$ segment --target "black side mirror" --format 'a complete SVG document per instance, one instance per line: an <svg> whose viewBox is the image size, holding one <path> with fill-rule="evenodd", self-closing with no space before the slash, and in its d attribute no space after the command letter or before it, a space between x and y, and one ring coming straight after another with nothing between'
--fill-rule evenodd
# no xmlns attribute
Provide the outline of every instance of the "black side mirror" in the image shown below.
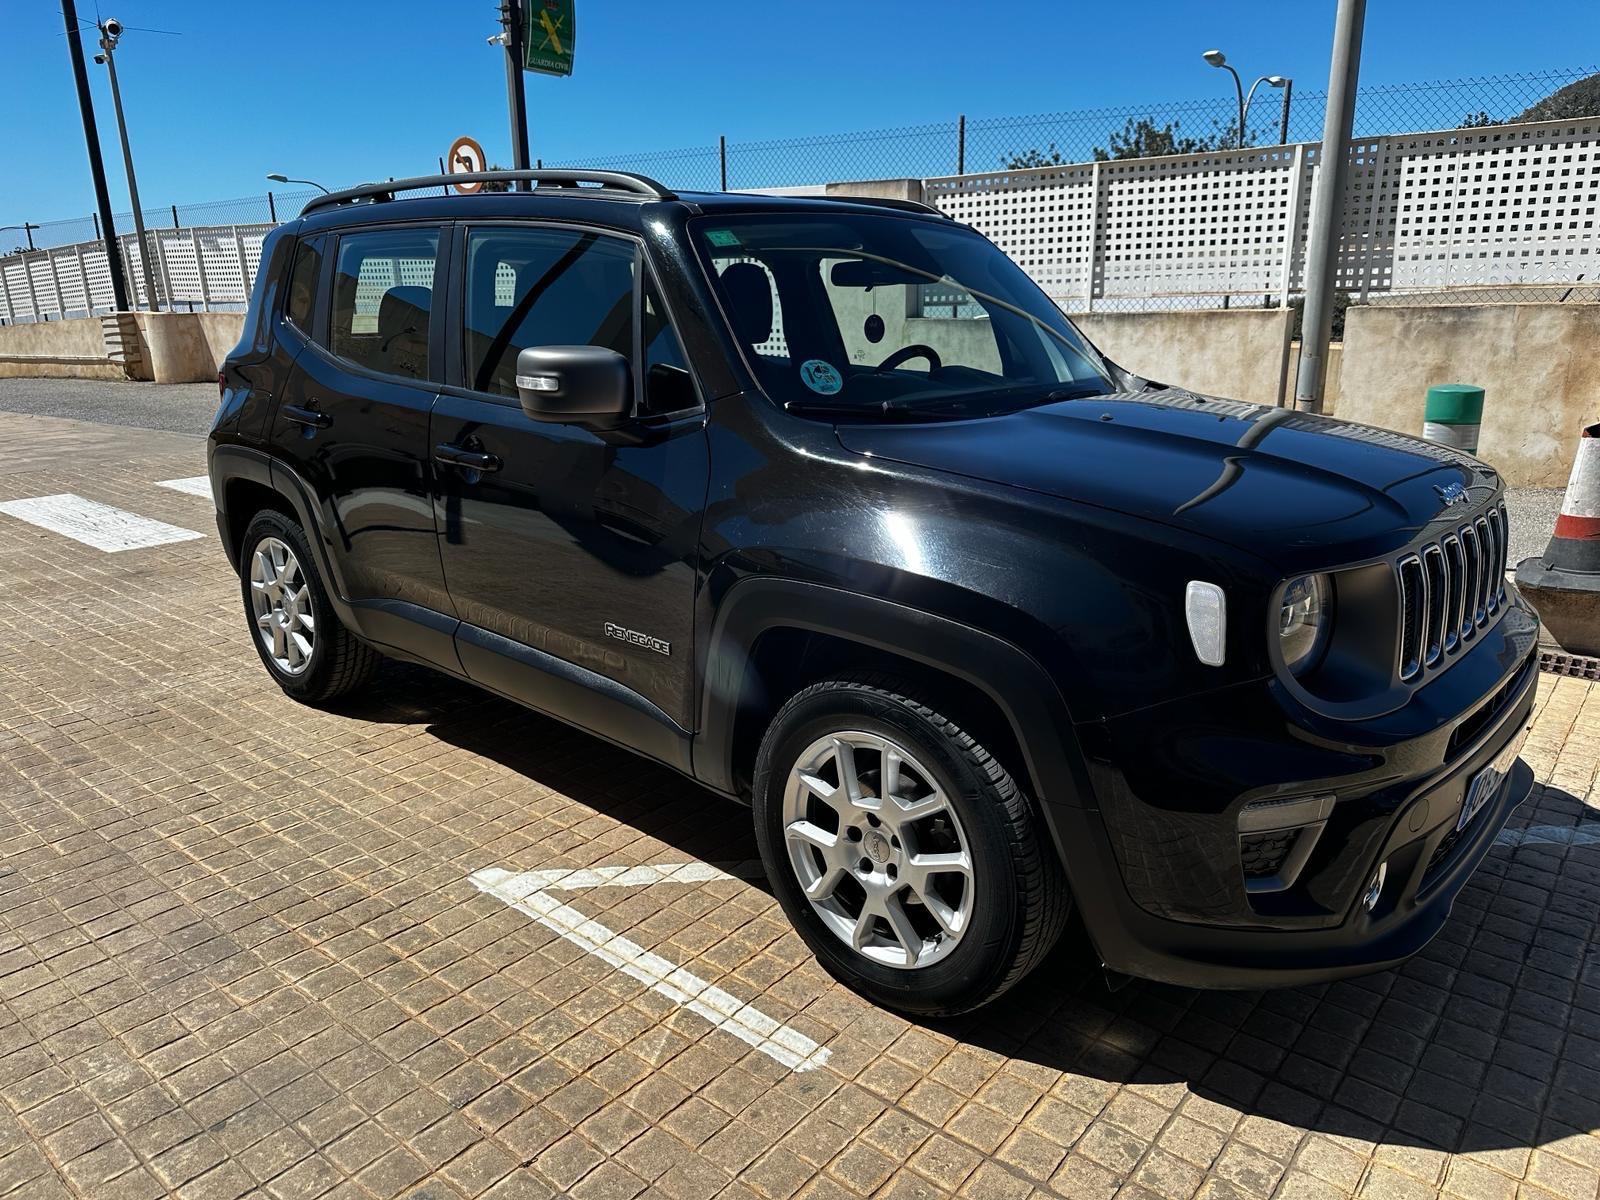
<svg viewBox="0 0 1600 1200"><path fill-rule="evenodd" d="M580 424L596 428L612 428L626 419L632 408L633 393L630 364L625 356L608 348L584 345L531 347L521 350L517 357L515 381L523 412L532 420Z"/></svg>

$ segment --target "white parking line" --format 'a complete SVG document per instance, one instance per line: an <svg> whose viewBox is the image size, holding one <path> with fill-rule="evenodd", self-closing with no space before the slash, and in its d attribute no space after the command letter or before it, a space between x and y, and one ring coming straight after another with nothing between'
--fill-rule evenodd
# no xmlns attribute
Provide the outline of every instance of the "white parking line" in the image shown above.
<svg viewBox="0 0 1600 1200"><path fill-rule="evenodd" d="M158 486L191 495L211 500L213 494L209 476L205 475L182 478L157 482Z"/></svg>
<svg viewBox="0 0 1600 1200"><path fill-rule="evenodd" d="M1600 822L1584 826L1535 826L1519 829L1502 829L1496 837L1496 844L1512 846L1542 844L1583 846L1600 844Z"/></svg>
<svg viewBox="0 0 1600 1200"><path fill-rule="evenodd" d="M0 512L106 552L117 552L203 538L202 533L174 526L69 493L0 503Z"/></svg>
<svg viewBox="0 0 1600 1200"><path fill-rule="evenodd" d="M566 939L798 1073L825 1065L831 1051L731 994L624 937L554 898L549 891L602 886L639 886L670 882L700 882L736 876L699 862L637 867L515 873L497 868L483 869L468 877L476 888L493 896Z"/></svg>

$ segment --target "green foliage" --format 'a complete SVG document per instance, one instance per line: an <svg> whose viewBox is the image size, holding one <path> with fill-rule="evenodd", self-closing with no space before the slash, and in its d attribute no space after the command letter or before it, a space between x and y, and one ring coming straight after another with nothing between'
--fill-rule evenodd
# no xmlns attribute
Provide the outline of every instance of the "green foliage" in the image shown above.
<svg viewBox="0 0 1600 1200"><path fill-rule="evenodd" d="M1103 161L1198 153L1233 145L1233 128L1223 131L1214 130L1210 136L1194 137L1181 134L1179 121L1170 122L1158 127L1150 118L1130 119L1120 131L1113 131L1109 137L1109 148L1095 146L1093 153L1094 161Z"/></svg>
<svg viewBox="0 0 1600 1200"><path fill-rule="evenodd" d="M1600 73L1595 73L1565 86L1526 109L1516 119L1520 121L1564 120L1600 115Z"/></svg>
<svg viewBox="0 0 1600 1200"><path fill-rule="evenodd" d="M1344 335L1346 312L1353 302L1349 292L1336 290L1333 295L1331 341L1342 342ZM1291 301L1291 307L1294 311L1294 322L1291 337L1296 340L1303 339L1304 303L1303 297L1297 297Z"/></svg>
<svg viewBox="0 0 1600 1200"><path fill-rule="evenodd" d="M1045 151L1033 148L1020 153L1015 153L1003 159L1003 165L1008 169L1025 169L1059 165L1066 162L1054 143L1050 143Z"/></svg>

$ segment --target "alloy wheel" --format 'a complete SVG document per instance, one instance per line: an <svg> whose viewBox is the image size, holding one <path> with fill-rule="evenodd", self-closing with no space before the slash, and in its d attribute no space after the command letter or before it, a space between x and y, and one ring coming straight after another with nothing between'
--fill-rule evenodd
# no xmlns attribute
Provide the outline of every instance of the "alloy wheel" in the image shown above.
<svg viewBox="0 0 1600 1200"><path fill-rule="evenodd" d="M972 857L961 823L943 788L906 748L881 735L849 730L830 734L809 745L792 767L783 796L783 833L790 864L810 905L828 929L846 946L877 964L903 969L927 967L951 954L970 924L975 891Z"/></svg>
<svg viewBox="0 0 1600 1200"><path fill-rule="evenodd" d="M308 581L292 548L279 538L268 536L258 542L252 555L250 580L252 611L258 637L274 665L287 675L298 676L309 666L315 642L316 624Z"/></svg>

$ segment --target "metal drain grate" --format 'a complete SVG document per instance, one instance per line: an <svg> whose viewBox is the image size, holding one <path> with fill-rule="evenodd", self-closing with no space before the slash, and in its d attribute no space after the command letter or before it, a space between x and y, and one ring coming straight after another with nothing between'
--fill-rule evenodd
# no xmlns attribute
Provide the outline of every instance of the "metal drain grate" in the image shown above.
<svg viewBox="0 0 1600 1200"><path fill-rule="evenodd" d="M1539 655L1539 666L1541 671L1554 674L1570 676L1583 679L1600 681L1600 658L1569 654L1555 650L1541 649Z"/></svg>

